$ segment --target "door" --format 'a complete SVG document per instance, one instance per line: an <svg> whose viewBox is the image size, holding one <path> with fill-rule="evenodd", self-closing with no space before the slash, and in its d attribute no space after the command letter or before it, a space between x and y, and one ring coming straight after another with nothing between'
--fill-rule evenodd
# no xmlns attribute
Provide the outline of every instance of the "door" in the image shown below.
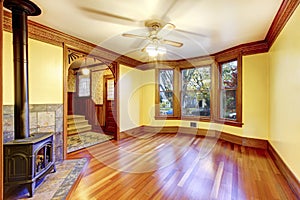
<svg viewBox="0 0 300 200"><path fill-rule="evenodd" d="M113 135L116 132L117 128L116 120L117 120L116 112L115 99L115 84L113 76L104 76L105 86L104 100L105 106L105 127L104 129L105 133Z"/></svg>

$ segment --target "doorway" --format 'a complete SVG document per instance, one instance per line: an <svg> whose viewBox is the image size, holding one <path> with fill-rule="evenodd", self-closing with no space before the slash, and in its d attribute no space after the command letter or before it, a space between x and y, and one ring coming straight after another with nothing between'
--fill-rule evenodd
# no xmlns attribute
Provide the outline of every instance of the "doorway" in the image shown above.
<svg viewBox="0 0 300 200"><path fill-rule="evenodd" d="M64 106L64 133L66 154L67 153L75 151L84 147L90 146L111 139L117 139L117 111L116 78L116 65L104 62L96 56L86 54L76 50L65 47L65 53L68 59L66 64L65 71L66 77L64 91L65 89L64 96L65 101Z"/></svg>
<svg viewBox="0 0 300 200"><path fill-rule="evenodd" d="M104 101L105 119L105 124L104 129L107 134L112 134L115 132L116 132L117 125L116 124L116 116L114 116L116 106L115 105L115 99L114 90L115 92L114 83L114 79L112 75L108 75L104 76Z"/></svg>

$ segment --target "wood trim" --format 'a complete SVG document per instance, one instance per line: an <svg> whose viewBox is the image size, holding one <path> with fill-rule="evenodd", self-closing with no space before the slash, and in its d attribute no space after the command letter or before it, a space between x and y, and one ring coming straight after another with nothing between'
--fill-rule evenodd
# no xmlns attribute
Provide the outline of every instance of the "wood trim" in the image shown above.
<svg viewBox="0 0 300 200"><path fill-rule="evenodd" d="M239 45L213 54L216 58L216 60L217 60L224 57L231 57L238 54L244 55L248 55L262 53L268 52L269 48L269 45L264 41L255 41L257 42L252 42L244 44Z"/></svg>
<svg viewBox="0 0 300 200"><path fill-rule="evenodd" d="M218 75L216 84L217 84L215 105L217 109L215 110L217 110L215 114L216 118L213 120L218 123L222 123L233 126L242 127L243 123L242 122L242 102L243 104L242 97L242 69L242 55L240 54L234 54L226 56L217 59L216 61L218 62L217 66L218 70L217 75ZM234 60L237 60L237 68L238 72L236 94L236 120L229 120L221 118L220 113L221 109L220 104L220 97L221 89L220 85L222 81L221 78L221 70L222 72L221 65L224 63L229 62Z"/></svg>
<svg viewBox="0 0 300 200"><path fill-rule="evenodd" d="M178 60L154 62L144 63L101 47L91 43L48 27L28 19L28 32L30 38L58 46L63 46L64 43L86 52L93 52L93 54L98 55L109 61L115 61L122 64L142 70L154 69L159 65L177 66L188 67L192 67L196 65L194 63L200 60L215 59L212 57L220 58L238 54L245 55L250 55L260 53L268 52L273 43L299 4L300 0L283 0L282 4L274 19L268 32L264 40L242 44L210 55ZM11 21L11 13L7 11L4 11L3 26L5 31L11 32L12 28Z"/></svg>
<svg viewBox="0 0 300 200"><path fill-rule="evenodd" d="M3 73L2 75L3 61L2 59L3 55L3 2L4 1L0 0L0 24L0 53L1 51L0 58L0 99L0 140L0 181L0 199L3 199L3 179L4 181L3 172L3 164L4 160L3 147L3 139L2 122L2 118L3 98L2 100L3 93L2 89L3 87L2 83L3 77L2 79Z"/></svg>
<svg viewBox="0 0 300 200"><path fill-rule="evenodd" d="M121 139L122 135L121 136L120 125L120 114L119 116L120 111L120 107L119 103L120 95L119 91L120 83L119 79L120 73L120 68L119 63L115 63L116 82L115 87L115 106L116 106L117 126L116 134L114 138L118 141Z"/></svg>
<svg viewBox="0 0 300 200"><path fill-rule="evenodd" d="M300 0L284 0L281 5L278 12L277 13L266 36L265 40L269 47L270 48L275 41L282 30L294 12L298 6L300 2Z"/></svg>
<svg viewBox="0 0 300 200"><path fill-rule="evenodd" d="M299 4L300 0L283 0L281 5L264 40L257 41L239 45L210 55L178 60L154 62L144 63L101 47L91 43L48 27L28 19L28 32L30 38L58 46L63 46L64 43L86 52L93 52L93 54L99 55L109 61L115 61L122 64L142 70L154 69L158 65L179 66L187 67L194 66L194 63L200 60L211 59L214 57L220 58L238 54L245 55L250 55L260 53L268 52L270 48L285 25ZM11 21L11 13L7 11L4 11L3 26L5 31L11 32L12 28Z"/></svg>
<svg viewBox="0 0 300 200"><path fill-rule="evenodd" d="M150 134L150 135L155 134L190 134L198 136L207 136L209 130L209 137L216 137L222 140L236 144L240 145L254 148L267 149L268 145L268 141L263 139L259 139L240 136L224 132L221 132L216 130L212 130L197 128L188 127L168 126L142 126L131 129L122 132L122 135L127 137L131 136L138 137L139 135Z"/></svg>
<svg viewBox="0 0 300 200"><path fill-rule="evenodd" d="M268 141L268 147L267 149L270 156L276 165L283 176L284 176L288 183L290 187L293 191L297 198L298 199L300 199L300 182L285 163L277 152L272 145Z"/></svg>
<svg viewBox="0 0 300 200"><path fill-rule="evenodd" d="M111 62L115 61L120 63L131 67L135 67L144 64L141 62L133 59L126 56L122 55L101 47L92 43L85 41L73 36L64 33L51 28L33 21L28 20L28 34L29 38L44 42L58 46L63 46L65 44L72 46L79 49L84 52L91 52L96 55L98 55ZM4 31L12 32L11 12L4 11L4 17L3 21L4 25Z"/></svg>
<svg viewBox="0 0 300 200"><path fill-rule="evenodd" d="M68 70L69 66L68 55L68 48L64 43L63 46L63 159L65 160L67 157L67 125L68 107Z"/></svg>

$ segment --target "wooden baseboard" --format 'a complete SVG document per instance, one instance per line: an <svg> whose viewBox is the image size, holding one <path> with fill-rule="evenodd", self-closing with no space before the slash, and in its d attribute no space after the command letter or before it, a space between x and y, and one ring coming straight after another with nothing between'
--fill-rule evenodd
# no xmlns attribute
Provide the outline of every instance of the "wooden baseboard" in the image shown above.
<svg viewBox="0 0 300 200"><path fill-rule="evenodd" d="M268 141L266 140L260 139L250 138L234 135L228 133L211 130L195 128L188 127L168 126L164 127L158 126L141 126L132 129L121 132L121 138L125 138L131 136L136 136L136 137L143 134L170 134L174 133L189 134L200 136L204 136L217 137L225 141L231 142L232 143L250 147L263 149L267 149L268 145Z"/></svg>
<svg viewBox="0 0 300 200"><path fill-rule="evenodd" d="M298 199L300 199L300 183L299 181L291 171L285 163L281 158L277 152L274 148L270 143L268 143L268 147L267 149L272 159L280 171L287 181L290 187L293 191Z"/></svg>

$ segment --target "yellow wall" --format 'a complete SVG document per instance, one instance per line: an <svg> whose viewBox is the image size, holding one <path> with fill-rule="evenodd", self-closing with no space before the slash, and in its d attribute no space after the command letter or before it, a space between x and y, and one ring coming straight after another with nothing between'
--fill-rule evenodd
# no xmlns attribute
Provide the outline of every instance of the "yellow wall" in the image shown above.
<svg viewBox="0 0 300 200"><path fill-rule="evenodd" d="M299 180L300 178L300 157L299 153L300 147L300 119L299 117L300 111L300 33L299 27L300 21L300 7L298 7L273 45L269 53L270 53L270 130L269 141Z"/></svg>
<svg viewBox="0 0 300 200"><path fill-rule="evenodd" d="M29 40L28 51L29 57L28 59L29 63L29 100L30 104L61 104L63 101L63 51L62 47L55 46L45 43L30 39ZM12 34L4 31L3 40L3 105L14 105L14 98L13 57Z"/></svg>
<svg viewBox="0 0 300 200"><path fill-rule="evenodd" d="M137 127L141 125L141 118L142 112L140 112L142 89L141 91L142 77L142 71L122 65L120 65L119 70L120 77L118 82L119 90L119 99L120 123L119 125L120 131L128 130Z"/></svg>
<svg viewBox="0 0 300 200"><path fill-rule="evenodd" d="M199 128L219 130L241 136L254 138L267 139L268 135L269 104L268 103L269 98L268 91L268 86L269 82L268 75L269 68L268 59L268 54L260 54L256 55L243 57L243 120L244 124L242 128L234 127L220 124L216 124L204 122L198 122L198 126ZM142 99L143 103L142 112L143 114L142 125L163 126L179 126L190 127L190 121L180 120L154 120L155 111L154 108L155 99L154 101L155 87L155 70L150 70L143 73L143 82Z"/></svg>

